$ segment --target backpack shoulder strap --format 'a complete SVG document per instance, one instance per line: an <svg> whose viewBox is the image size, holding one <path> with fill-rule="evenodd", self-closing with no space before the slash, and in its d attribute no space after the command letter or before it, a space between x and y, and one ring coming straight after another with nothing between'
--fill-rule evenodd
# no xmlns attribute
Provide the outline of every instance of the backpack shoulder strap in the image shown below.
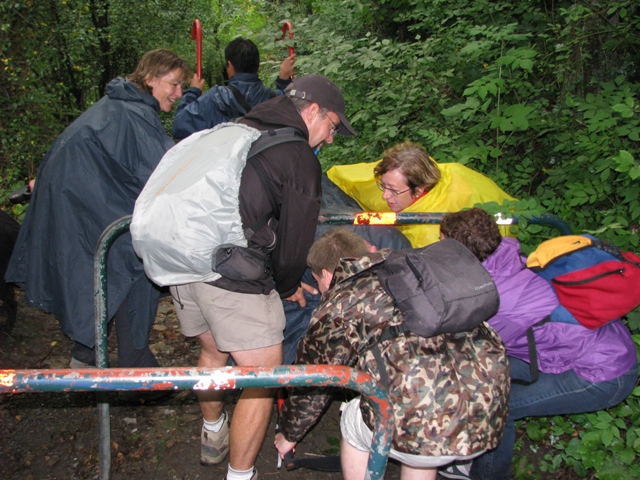
<svg viewBox="0 0 640 480"><path fill-rule="evenodd" d="M233 95L236 101L241 105L247 114L251 109L245 98L242 94L238 89L231 85L226 85L226 87Z"/></svg>
<svg viewBox="0 0 640 480"><path fill-rule="evenodd" d="M268 177L264 168L254 156L273 146L288 142L301 141L305 142L307 141L301 131L292 127L284 127L279 129L264 131L258 139L254 141L247 155L247 164L251 166L256 172L267 194L271 207L272 213L262 218L258 223L247 229L246 234L247 238L249 238L266 224L272 216L279 220L280 214L280 207L271 182Z"/></svg>
<svg viewBox="0 0 640 480"><path fill-rule="evenodd" d="M551 321L551 317L549 314L547 317L533 325L527 330L527 335L528 349L530 364L530 381L516 379L512 379L510 383L514 383L527 386L535 383L538 379L539 373L539 369L537 351L536 343L533 328L539 327Z"/></svg>
<svg viewBox="0 0 640 480"><path fill-rule="evenodd" d="M247 156L248 159L256 155L273 146L283 143L298 141L303 142L308 142L303 133L299 129L292 127L284 127L276 129L268 130L261 132L261 136L252 144Z"/></svg>

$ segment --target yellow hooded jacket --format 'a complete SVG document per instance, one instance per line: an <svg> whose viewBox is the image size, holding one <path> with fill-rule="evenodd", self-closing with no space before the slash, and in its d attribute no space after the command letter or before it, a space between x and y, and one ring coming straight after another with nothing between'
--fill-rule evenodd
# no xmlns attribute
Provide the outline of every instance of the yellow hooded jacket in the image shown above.
<svg viewBox="0 0 640 480"><path fill-rule="evenodd" d="M475 204L495 201L500 204L507 200L515 200L498 187L493 180L459 163L437 164L442 177L434 188L403 211L408 212L455 212L471 207ZM328 177L343 191L358 202L364 211L377 212L389 212L389 208L376 184L373 171L378 162L335 166L327 170ZM398 227L409 240L414 248L425 246L440 240L439 225L403 225Z"/></svg>

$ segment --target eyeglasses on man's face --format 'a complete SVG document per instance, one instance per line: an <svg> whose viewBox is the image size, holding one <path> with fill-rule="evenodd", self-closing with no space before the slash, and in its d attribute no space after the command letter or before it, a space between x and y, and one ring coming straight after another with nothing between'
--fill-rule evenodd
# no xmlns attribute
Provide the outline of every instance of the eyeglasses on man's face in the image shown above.
<svg viewBox="0 0 640 480"><path fill-rule="evenodd" d="M328 118L332 125L329 136L334 136L337 132L339 130L340 124L336 124L330 117L327 110L322 107L320 107L325 117Z"/></svg>
<svg viewBox="0 0 640 480"><path fill-rule="evenodd" d="M399 197L398 196L407 192L411 191L411 187L401 191L398 191L388 187L381 182L376 180L376 184L379 189L384 192L384 191L388 191L389 193L395 197Z"/></svg>

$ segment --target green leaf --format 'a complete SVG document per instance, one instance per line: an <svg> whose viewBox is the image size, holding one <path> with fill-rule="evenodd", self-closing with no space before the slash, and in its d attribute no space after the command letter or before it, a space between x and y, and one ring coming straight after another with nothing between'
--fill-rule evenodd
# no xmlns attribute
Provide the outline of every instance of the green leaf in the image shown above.
<svg viewBox="0 0 640 480"><path fill-rule="evenodd" d="M523 69L529 71L531 71L533 68L533 61L528 59L524 59L519 62L519 66Z"/></svg>
<svg viewBox="0 0 640 480"><path fill-rule="evenodd" d="M444 116L454 116L458 115L467 108L466 105L462 104L458 104L453 106L446 109L442 109L440 113Z"/></svg>
<svg viewBox="0 0 640 480"><path fill-rule="evenodd" d="M539 442L545 437L546 433L546 429L541 428L538 422L529 422L526 427L526 432L528 436L531 440L535 442Z"/></svg>

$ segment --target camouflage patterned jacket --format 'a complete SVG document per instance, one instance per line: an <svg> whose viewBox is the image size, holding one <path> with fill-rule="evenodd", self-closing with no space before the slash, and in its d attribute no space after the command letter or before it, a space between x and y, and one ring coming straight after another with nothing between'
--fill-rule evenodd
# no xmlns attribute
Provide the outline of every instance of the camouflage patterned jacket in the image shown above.
<svg viewBox="0 0 640 480"><path fill-rule="evenodd" d="M379 346L390 383L389 396L394 409L395 427L392 446L397 451L424 456L465 455L496 447L505 425L508 407L509 377L506 353L498 334L484 324L470 332L441 335L429 338L408 334L382 341ZM393 300L383 289L374 273L368 272L353 276L384 260L390 251L383 250L357 259L345 259L336 269L332 288L325 293L298 348L296 364L328 364L354 367L380 380L378 365L368 345L380 336L385 327L400 324L403 315L394 307ZM287 441L298 442L311 429L331 400L333 390L329 388L292 388L283 406L280 426ZM371 405L363 398L361 405L363 417L370 429L374 425L374 415Z"/></svg>

